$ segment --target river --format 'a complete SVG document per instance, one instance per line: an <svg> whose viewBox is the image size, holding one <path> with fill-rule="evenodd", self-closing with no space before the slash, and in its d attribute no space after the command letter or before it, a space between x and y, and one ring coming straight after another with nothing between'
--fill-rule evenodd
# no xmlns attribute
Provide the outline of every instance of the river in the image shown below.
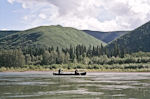
<svg viewBox="0 0 150 99"><path fill-rule="evenodd" d="M54 76L53 77L52 72L1 72L0 75L0 99L150 99L150 73L95 73L89 73L85 76Z"/></svg>

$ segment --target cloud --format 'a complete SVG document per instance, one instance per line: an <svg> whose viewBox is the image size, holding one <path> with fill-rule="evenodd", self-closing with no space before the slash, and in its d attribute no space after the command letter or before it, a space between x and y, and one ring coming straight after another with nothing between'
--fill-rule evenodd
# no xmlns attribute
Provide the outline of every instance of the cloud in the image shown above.
<svg viewBox="0 0 150 99"><path fill-rule="evenodd" d="M10 30L6 28L3 28L1 29L0 30L5 31Z"/></svg>
<svg viewBox="0 0 150 99"><path fill-rule="evenodd" d="M72 27L74 27L80 29L86 29L104 31L125 30L130 30L135 28L141 25L146 22L150 19L150 1L148 0L9 0L7 1L11 3L16 2L21 3L23 8L29 11L27 15L25 15L23 19L25 24L30 24L26 26L30 28L34 26L45 25L54 25L59 24L63 26Z"/></svg>
<svg viewBox="0 0 150 99"><path fill-rule="evenodd" d="M40 18L45 19L48 17L44 14L40 13L39 16Z"/></svg>
<svg viewBox="0 0 150 99"><path fill-rule="evenodd" d="M8 2L12 4L15 0L8 0Z"/></svg>

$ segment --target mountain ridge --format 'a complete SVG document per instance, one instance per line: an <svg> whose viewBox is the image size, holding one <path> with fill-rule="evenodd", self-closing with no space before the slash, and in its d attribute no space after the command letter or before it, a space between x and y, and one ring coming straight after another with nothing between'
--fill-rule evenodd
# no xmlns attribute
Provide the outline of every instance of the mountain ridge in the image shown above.
<svg viewBox="0 0 150 99"><path fill-rule="evenodd" d="M113 41L109 44L106 46L110 49L114 48L117 43L117 46L122 50L124 49L129 52L136 52L140 51L149 52L150 50L150 45L149 47L150 43L150 30L149 32L150 28L150 22L148 22L146 23L132 31L131 31L117 39Z"/></svg>
<svg viewBox="0 0 150 99"><path fill-rule="evenodd" d="M102 41L98 40L82 31L76 29L71 27L63 27L59 25L55 26L53 25L51 26L41 26L33 28L18 32L11 34L7 36L3 37L0 38L0 45L2 48L6 46L6 48L24 47L25 46L48 46L46 47L51 46L57 47L55 46L64 47L70 47L70 45L74 46L78 45L78 44L87 46L91 45L95 46L103 44L103 45L107 45Z"/></svg>
<svg viewBox="0 0 150 99"><path fill-rule="evenodd" d="M112 31L106 32L98 31L86 30L82 30L85 32L90 35L91 35L96 38L103 41L103 42L108 43L112 41L125 34L130 31Z"/></svg>

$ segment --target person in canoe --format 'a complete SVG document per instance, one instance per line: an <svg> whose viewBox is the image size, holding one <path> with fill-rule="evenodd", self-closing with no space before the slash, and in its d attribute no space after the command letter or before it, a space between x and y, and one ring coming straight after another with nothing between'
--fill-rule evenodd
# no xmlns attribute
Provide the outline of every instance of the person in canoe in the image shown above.
<svg viewBox="0 0 150 99"><path fill-rule="evenodd" d="M75 70L75 74L78 74L79 73L77 69Z"/></svg>
<svg viewBox="0 0 150 99"><path fill-rule="evenodd" d="M58 74L61 74L62 70L60 68L58 71Z"/></svg>

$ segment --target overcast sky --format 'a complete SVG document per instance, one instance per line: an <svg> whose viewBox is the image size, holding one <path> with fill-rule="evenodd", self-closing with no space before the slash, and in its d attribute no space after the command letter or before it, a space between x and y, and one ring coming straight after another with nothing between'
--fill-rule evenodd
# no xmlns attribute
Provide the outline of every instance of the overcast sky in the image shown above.
<svg viewBox="0 0 150 99"><path fill-rule="evenodd" d="M84 29L102 31L106 31L127 30L132 30L150 20L150 0L0 0L0 29L3 30L22 30L38 26L45 25L60 25L68 27L73 27L79 29Z"/></svg>

